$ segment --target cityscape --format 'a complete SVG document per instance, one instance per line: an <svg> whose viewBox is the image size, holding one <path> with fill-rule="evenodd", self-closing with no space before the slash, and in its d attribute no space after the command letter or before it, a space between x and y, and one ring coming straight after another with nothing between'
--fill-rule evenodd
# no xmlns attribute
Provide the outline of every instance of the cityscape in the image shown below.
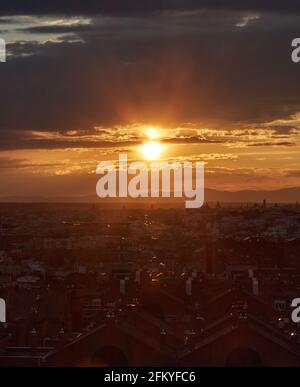
<svg viewBox="0 0 300 387"><path fill-rule="evenodd" d="M9 204L1 205L0 293L7 305L7 324L0 325L0 366L108 366L112 367L143 366L299 366L300 325L292 321L292 300L300 296L300 204L280 205L264 203L232 205L216 203L207 204L196 211L156 204L107 206L99 204Z"/></svg>

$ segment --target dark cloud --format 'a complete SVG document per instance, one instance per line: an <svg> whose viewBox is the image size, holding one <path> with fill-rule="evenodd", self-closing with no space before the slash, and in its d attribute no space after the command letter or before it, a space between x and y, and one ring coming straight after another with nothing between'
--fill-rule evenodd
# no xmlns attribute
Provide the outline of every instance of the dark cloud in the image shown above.
<svg viewBox="0 0 300 387"><path fill-rule="evenodd" d="M228 33L222 36L186 37L174 37L162 40L159 36L154 38L126 40L126 30L120 31L124 40L96 39L89 38L86 44L50 43L43 45L31 43L17 43L9 48L16 54L27 55L35 51L39 55L8 60L7 64L1 67L0 77L2 89L7 91L0 97L1 105L0 126L18 128L23 127L28 129L77 128L106 124L152 121L162 122L174 120L175 122L204 121L209 117L219 117L230 120L265 120L293 113L299 106L299 90L297 81L300 77L299 68L290 62L289 35L275 36L271 35Z"/></svg>
<svg viewBox="0 0 300 387"><path fill-rule="evenodd" d="M53 168L66 165L63 163L34 163L30 162L26 159L10 158L4 157L0 157L0 169L10 169L31 168L36 168L53 167Z"/></svg>
<svg viewBox="0 0 300 387"><path fill-rule="evenodd" d="M120 141L106 141L102 139L96 140L74 139L67 139L35 138L31 133L26 131L22 131L0 130L0 150L44 149L60 149L83 148L98 148L102 149L107 148L114 148L138 145L142 142L136 140Z"/></svg>
<svg viewBox="0 0 300 387"><path fill-rule="evenodd" d="M20 32L34 34L55 34L82 33L95 31L99 30L97 26L89 25L82 25L78 24L80 25L55 25L41 26L37 26L26 28L19 29L16 31Z"/></svg>
<svg viewBox="0 0 300 387"><path fill-rule="evenodd" d="M286 176L288 177L292 177L299 178L300 176L300 170L289 170L291 171L286 171Z"/></svg>
<svg viewBox="0 0 300 387"><path fill-rule="evenodd" d="M185 122L196 122L208 127L234 126L245 123L267 122L288 116L300 110L300 67L291 62L291 41L299 32L299 16L267 13L243 27L237 27L245 15L240 9L250 2L233 2L226 3L235 12L213 9L190 13L179 12L170 16L157 13L146 19L140 15L125 18L113 17L93 17L90 24L79 25L37 25L22 30L25 39L8 45L8 49L11 54L6 64L0 65L0 82L3 92L0 96L0 149L49 148L69 146L70 141L41 140L26 138L25 133L32 130L64 132L71 129L89 130L95 126L127 125L140 122L162 125L178 125ZM56 10L68 14L68 1L40 2L28 1L22 6L13 1L3 1L0 9L13 15L24 13L24 6L32 14L43 8L45 13ZM267 2L260 1L251 3L266 10L299 8L298 3L288 2ZM168 8L169 2L139 2L138 7L145 9ZM107 9L124 10L130 2L110 2L96 2ZM83 2L73 2L72 12L81 14L91 8ZM34 37L53 33L59 35L56 41L36 42ZM80 141L80 146L107 147L109 143L101 141L94 143ZM278 135L289 135L293 128L273 127ZM174 2L173 7L196 6L196 2ZM185 142L203 142L208 141L200 138L186 138ZM290 141L277 143L282 146ZM197 5L209 5L200 1ZM180 138L169 141L179 142ZM218 2L210 2L211 7Z"/></svg>
<svg viewBox="0 0 300 387"><path fill-rule="evenodd" d="M278 125L271 128L274 129L276 137L281 136L287 135L292 133L292 132L295 128L294 126L290 125Z"/></svg>
<svg viewBox="0 0 300 387"><path fill-rule="evenodd" d="M219 144L228 142L225 140L213 139L209 139L203 138L200 136L194 136L192 137L183 137L185 138L180 137L176 137L164 140L163 143L174 144Z"/></svg>
<svg viewBox="0 0 300 387"><path fill-rule="evenodd" d="M222 8L229 9L247 10L296 12L300 10L299 0L272 0L245 0L241 1L237 0L89 0L85 1L75 0L54 0L50 1L28 0L1 0L0 15L33 14L93 14L97 13L120 14L146 13L165 10L181 10L205 8L213 8L218 9Z"/></svg>
<svg viewBox="0 0 300 387"><path fill-rule="evenodd" d="M291 146L295 146L298 144L291 142L286 141L284 142L271 142L253 143L247 145L250 147L260 147L277 146L281 146L286 147Z"/></svg>
<svg viewBox="0 0 300 387"><path fill-rule="evenodd" d="M26 163L26 159L13 159L4 157L0 157L0 169L13 168L19 168L25 161Z"/></svg>

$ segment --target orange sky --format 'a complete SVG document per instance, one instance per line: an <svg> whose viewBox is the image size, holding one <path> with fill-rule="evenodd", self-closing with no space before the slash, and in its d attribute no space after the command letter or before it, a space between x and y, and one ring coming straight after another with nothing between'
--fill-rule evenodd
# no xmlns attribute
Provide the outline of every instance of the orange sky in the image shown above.
<svg viewBox="0 0 300 387"><path fill-rule="evenodd" d="M7 40L7 63L0 65L0 83L5 93L0 94L0 197L77 196L95 194L96 168L99 162L105 160L118 160L118 152L127 152L130 160L141 160L150 157L140 150L144 143L154 141L160 144L159 160L205 161L206 187L223 190L272 189L300 186L299 148L300 144L300 67L290 61L291 48L289 42L299 33L300 15L287 9L282 15L276 8L242 8L237 4L227 9L200 7L159 10L141 10L136 13L124 13L110 10L108 14L82 14L62 13L63 3L55 15L49 11L43 15L33 11L26 14L12 10L0 16L0 35Z"/></svg>

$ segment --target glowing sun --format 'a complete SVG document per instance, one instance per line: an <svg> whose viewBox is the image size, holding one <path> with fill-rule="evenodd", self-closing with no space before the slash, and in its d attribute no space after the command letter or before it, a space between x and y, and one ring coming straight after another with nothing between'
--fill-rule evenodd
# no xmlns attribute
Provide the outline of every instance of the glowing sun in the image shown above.
<svg viewBox="0 0 300 387"><path fill-rule="evenodd" d="M146 134L149 139L149 140L153 141L157 140L160 136L159 134L159 130L157 128L153 127L147 127L146 130Z"/></svg>
<svg viewBox="0 0 300 387"><path fill-rule="evenodd" d="M159 158L162 152L162 145L158 142L151 141L151 142L144 143L141 147L141 151L146 159L149 160L154 160Z"/></svg>

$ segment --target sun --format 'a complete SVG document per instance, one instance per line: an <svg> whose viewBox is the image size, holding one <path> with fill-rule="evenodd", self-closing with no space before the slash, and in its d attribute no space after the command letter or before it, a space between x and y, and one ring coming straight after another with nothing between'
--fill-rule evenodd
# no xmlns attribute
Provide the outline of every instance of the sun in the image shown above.
<svg viewBox="0 0 300 387"><path fill-rule="evenodd" d="M141 144L140 150L146 160L155 160L159 158L163 150L163 146L159 141L160 136L160 132L159 128L155 127L144 127L144 131L145 135L148 139L149 140L142 145Z"/></svg>
<svg viewBox="0 0 300 387"><path fill-rule="evenodd" d="M146 159L149 160L154 160L159 158L162 152L162 144L158 143L160 142L151 141L151 142L144 143L141 147L141 151Z"/></svg>
<svg viewBox="0 0 300 387"><path fill-rule="evenodd" d="M149 140L153 141L158 139L160 136L159 137L159 132L158 128L154 127L147 127L146 130L146 134L149 139Z"/></svg>

